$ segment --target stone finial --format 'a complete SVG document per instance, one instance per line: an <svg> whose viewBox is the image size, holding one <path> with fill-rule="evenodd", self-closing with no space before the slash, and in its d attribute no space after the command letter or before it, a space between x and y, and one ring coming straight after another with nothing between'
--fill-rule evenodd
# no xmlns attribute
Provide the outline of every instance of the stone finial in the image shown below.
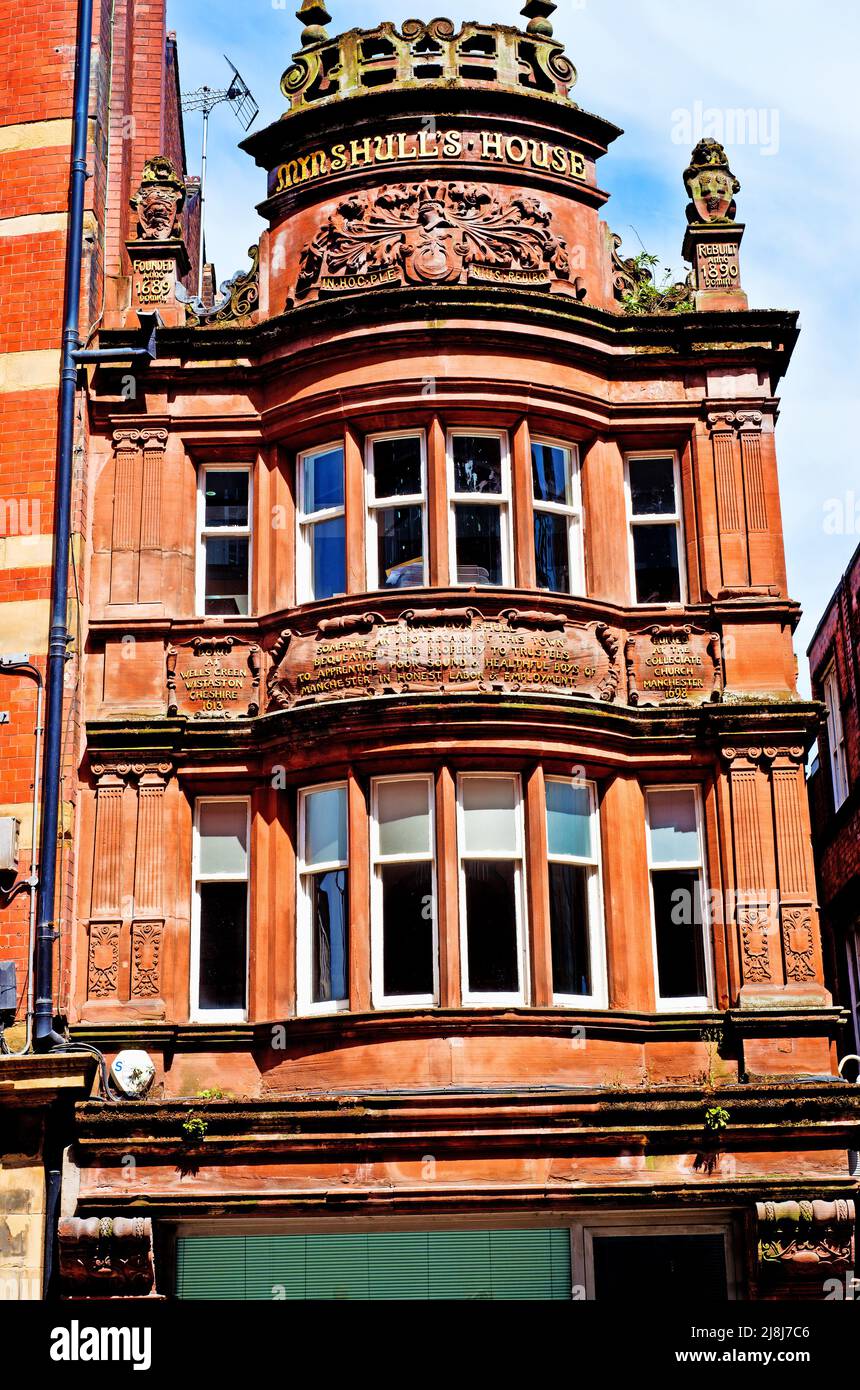
<svg viewBox="0 0 860 1390"><path fill-rule="evenodd" d="M740 190L741 185L730 169L725 150L722 145L712 138L705 138L698 143L692 152L690 164L684 172L684 182L691 201L687 208L687 222L713 223L722 224L734 222L737 210L733 195Z"/></svg>
<svg viewBox="0 0 860 1390"><path fill-rule="evenodd" d="M553 34L553 29L549 18L558 7L554 0L527 0L521 10L521 14L528 19L527 32L541 38L551 38Z"/></svg>
<svg viewBox="0 0 860 1390"><path fill-rule="evenodd" d="M129 201L137 215L139 239L164 241L181 236L178 220L185 201L186 193L184 184L178 175L172 162L167 156L159 155L146 160L139 188Z"/></svg>
<svg viewBox="0 0 860 1390"><path fill-rule="evenodd" d="M296 12L296 16L304 25L301 36L302 49L314 44L325 40L329 37L324 25L331 21L331 16L322 0L302 0L300 10Z"/></svg>

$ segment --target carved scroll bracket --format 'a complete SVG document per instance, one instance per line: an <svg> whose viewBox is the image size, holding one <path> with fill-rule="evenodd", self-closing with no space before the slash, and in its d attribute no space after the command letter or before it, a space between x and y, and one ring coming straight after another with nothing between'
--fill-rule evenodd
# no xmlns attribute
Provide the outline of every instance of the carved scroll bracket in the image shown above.
<svg viewBox="0 0 860 1390"><path fill-rule="evenodd" d="M765 1201L756 1203L758 1272L760 1276L819 1278L822 1269L853 1269L855 1242L855 1207L853 1201L846 1199L831 1200L807 1200Z"/></svg>
<svg viewBox="0 0 860 1390"><path fill-rule="evenodd" d="M69 1299L128 1297L156 1298L152 1224L151 1219L140 1217L127 1218L95 1217L82 1219L65 1217L59 1220L59 1268L62 1298Z"/></svg>

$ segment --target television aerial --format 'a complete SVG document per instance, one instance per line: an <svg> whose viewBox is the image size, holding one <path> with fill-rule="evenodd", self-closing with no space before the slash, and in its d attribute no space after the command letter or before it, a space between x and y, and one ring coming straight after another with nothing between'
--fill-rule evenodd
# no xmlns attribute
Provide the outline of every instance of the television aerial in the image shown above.
<svg viewBox="0 0 860 1390"><path fill-rule="evenodd" d="M247 84L233 63L224 55L233 75L228 87L224 89L216 89L205 85L185 95L182 100L182 111L202 111L203 121L200 198L200 248L198 258L198 275L197 298L202 297L206 169L207 157L208 122L211 111L218 105L226 102L230 104L243 130L247 131L258 113L259 107Z"/></svg>

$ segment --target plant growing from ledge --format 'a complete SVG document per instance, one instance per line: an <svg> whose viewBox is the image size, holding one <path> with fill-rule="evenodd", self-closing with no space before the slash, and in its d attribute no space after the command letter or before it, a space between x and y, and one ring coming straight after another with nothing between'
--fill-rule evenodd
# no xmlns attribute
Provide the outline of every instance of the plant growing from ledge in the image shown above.
<svg viewBox="0 0 860 1390"><path fill-rule="evenodd" d="M217 1088L203 1089L196 1093L196 1098L203 1100L220 1100L229 1098L227 1093L216 1087Z"/></svg>
<svg viewBox="0 0 860 1390"><path fill-rule="evenodd" d="M705 1132L711 1135L717 1135L728 1127L730 1120L730 1114L724 1107L717 1105L706 1108L704 1119Z"/></svg>
<svg viewBox="0 0 860 1390"><path fill-rule="evenodd" d="M659 263L658 257L643 250L636 255L623 261L616 260L616 291L619 295L621 307L628 314L639 316L689 312L693 307L691 286L685 282L673 282L671 269L663 266L663 278L658 282L655 278L655 270Z"/></svg>
<svg viewBox="0 0 860 1390"><path fill-rule="evenodd" d="M188 1144L200 1143L204 1140L208 1130L208 1123L206 1119L189 1111L182 1125L184 1142Z"/></svg>

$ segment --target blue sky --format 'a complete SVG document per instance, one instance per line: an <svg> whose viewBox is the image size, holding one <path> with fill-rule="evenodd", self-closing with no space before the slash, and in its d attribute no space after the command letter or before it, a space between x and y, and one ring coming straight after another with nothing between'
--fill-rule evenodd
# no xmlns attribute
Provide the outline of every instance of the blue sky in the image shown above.
<svg viewBox="0 0 860 1390"><path fill-rule="evenodd" d="M860 178L860 7L843 0L723 0L716 6L703 0L562 0L552 22L580 76L572 95L583 107L618 123L626 132L600 164L600 182L612 195L605 214L632 255L642 243L680 276L685 199L681 175L698 134L694 126L721 121L733 169L741 182L737 216L747 227L742 250L743 281L753 307L797 308L801 314L801 338L785 382L777 441L791 594L805 607L797 641L802 689L808 689L805 650L813 628L860 538L860 446L853 420L860 378ZM298 3L255 0L241 8L228 0L168 0L168 25L177 31L183 87L227 86L225 52L240 69L261 107L254 129L280 117L285 107L278 82L299 42ZM264 173L236 146L242 134L228 106L221 106L210 120L206 242L220 281L247 264L246 250L263 226L253 208L264 196ZM415 3L328 1L332 32L441 11L456 21L521 22L513 0L469 0L468 6L435 4L423 13ZM189 172L199 172L200 120L186 116Z"/></svg>

